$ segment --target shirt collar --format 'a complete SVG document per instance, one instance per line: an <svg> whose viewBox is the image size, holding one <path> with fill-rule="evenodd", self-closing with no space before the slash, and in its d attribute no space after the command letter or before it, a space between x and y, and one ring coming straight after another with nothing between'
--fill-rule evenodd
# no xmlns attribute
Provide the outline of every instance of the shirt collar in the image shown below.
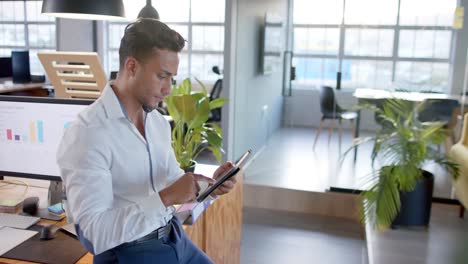
<svg viewBox="0 0 468 264"><path fill-rule="evenodd" d="M111 86L112 83L108 83L104 89L100 97L100 99L103 103L108 118L110 119L127 118L127 116L126 112L124 108Z"/></svg>

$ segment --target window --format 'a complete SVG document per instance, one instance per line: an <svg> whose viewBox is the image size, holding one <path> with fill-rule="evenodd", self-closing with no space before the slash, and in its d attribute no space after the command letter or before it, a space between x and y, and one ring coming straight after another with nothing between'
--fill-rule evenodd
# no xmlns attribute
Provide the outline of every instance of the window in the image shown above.
<svg viewBox="0 0 468 264"><path fill-rule="evenodd" d="M0 56L11 56L11 50L29 50L30 56L30 65L32 74L44 74L44 71L37 56L37 52L42 51L56 50L56 30L55 19L41 14L42 1L0 1Z"/></svg>
<svg viewBox="0 0 468 264"><path fill-rule="evenodd" d="M453 32L451 26L457 1L453 0L442 1L438 0L332 0L328 1L312 0L294 0L294 29L294 56L293 63L296 67L296 80L293 87L302 89L319 85L336 85L336 71L342 71L342 88L352 89L361 87L386 89L391 88L420 91L448 92L448 88Z"/></svg>
<svg viewBox="0 0 468 264"><path fill-rule="evenodd" d="M187 41L185 48L181 53L178 74L176 79L180 80L190 76L206 81L213 81L219 78L216 74L212 73L211 68L215 66L223 67L224 33L224 18L225 2L221 0L176 0L172 1L162 1L154 2L154 6L160 15L162 21L166 23L173 29L182 35ZM108 39L107 56L107 67L109 71L118 71L119 67L119 59L118 50L127 22L111 22L107 24L107 35ZM144 0L129 0L124 2L129 21L135 19L138 13L145 4ZM205 7L209 6L209 12Z"/></svg>

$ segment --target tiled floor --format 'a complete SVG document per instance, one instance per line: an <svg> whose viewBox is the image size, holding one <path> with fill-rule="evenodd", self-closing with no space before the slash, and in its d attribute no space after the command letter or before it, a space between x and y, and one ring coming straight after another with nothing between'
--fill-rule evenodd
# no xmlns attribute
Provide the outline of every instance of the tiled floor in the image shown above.
<svg viewBox="0 0 468 264"><path fill-rule="evenodd" d="M367 255L365 242L362 237L362 231L359 224L354 222L332 218L301 214L288 213L264 210L244 209L244 213L241 248L241 264L273 264L294 263L340 264L344 263L355 264L367 263Z"/></svg>

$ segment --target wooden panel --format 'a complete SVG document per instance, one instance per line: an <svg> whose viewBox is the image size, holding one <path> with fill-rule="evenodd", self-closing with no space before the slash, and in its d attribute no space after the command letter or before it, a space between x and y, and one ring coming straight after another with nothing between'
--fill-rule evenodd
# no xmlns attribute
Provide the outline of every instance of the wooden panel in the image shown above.
<svg viewBox="0 0 468 264"><path fill-rule="evenodd" d="M91 74L84 74L80 75L65 73L58 73L57 75L63 80L71 81L73 80L88 81L92 81L94 80L94 76Z"/></svg>
<svg viewBox="0 0 468 264"><path fill-rule="evenodd" d="M244 207L267 209L303 213L315 214L336 217L358 221L360 220L359 211L359 196L354 194L337 193L329 192L325 193L294 190L274 187L251 185L245 185L244 196Z"/></svg>
<svg viewBox="0 0 468 264"><path fill-rule="evenodd" d="M97 53L93 52L39 52L38 56L55 90L56 97L67 98L98 98L101 92L107 84L107 79ZM85 65L69 65L65 63L81 63ZM77 89L82 89L78 94ZM98 90L94 92L88 90ZM68 80L73 80L73 82L67 81ZM69 71L67 72L60 72L62 71Z"/></svg>
<svg viewBox="0 0 468 264"><path fill-rule="evenodd" d="M211 206L207 210L205 214L207 226L206 227L206 252L211 259L216 263L240 263L240 245L242 230L242 215L243 193L243 172L241 171L237 177L238 182L233 190L228 194L221 197Z"/></svg>
<svg viewBox="0 0 468 264"><path fill-rule="evenodd" d="M95 91L99 91L99 88L97 84L95 83L86 83L74 81L62 81L62 85L72 90L76 89L78 90Z"/></svg>
<svg viewBox="0 0 468 264"><path fill-rule="evenodd" d="M90 66L86 65L70 65L53 63L52 65L53 69L63 71L88 71L90 70Z"/></svg>

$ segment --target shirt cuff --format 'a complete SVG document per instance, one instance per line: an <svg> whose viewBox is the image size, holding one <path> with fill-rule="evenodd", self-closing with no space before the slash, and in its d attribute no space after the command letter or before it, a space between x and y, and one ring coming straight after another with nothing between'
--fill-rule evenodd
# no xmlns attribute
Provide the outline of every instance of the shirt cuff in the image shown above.
<svg viewBox="0 0 468 264"><path fill-rule="evenodd" d="M171 209L170 207L166 208L161 199L159 195L159 193L155 193L143 199L140 203L139 203L144 213L147 218L151 219L151 221L161 221L160 225L162 226L166 224L163 220L169 220L170 219L165 219L167 216L171 214Z"/></svg>

